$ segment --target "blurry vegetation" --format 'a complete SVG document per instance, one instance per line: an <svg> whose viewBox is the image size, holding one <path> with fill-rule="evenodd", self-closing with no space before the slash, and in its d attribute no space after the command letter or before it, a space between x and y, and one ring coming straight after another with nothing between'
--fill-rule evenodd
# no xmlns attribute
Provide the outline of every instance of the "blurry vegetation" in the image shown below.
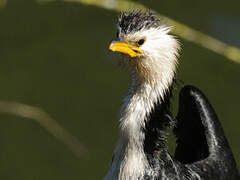
<svg viewBox="0 0 240 180"><path fill-rule="evenodd" d="M28 105L23 104L15 102L12 102L0 101L0 113L4 113L21 117L36 121L41 126L45 129L51 134L58 139L68 147L70 148L70 149L78 158L83 157L84 153L86 153L86 149L85 149L84 145L81 144L77 138L73 136L67 131L56 121L45 112L42 109Z"/></svg>
<svg viewBox="0 0 240 180"><path fill-rule="evenodd" d="M0 7L4 7L6 5L7 1L8 0L0 0Z"/></svg>

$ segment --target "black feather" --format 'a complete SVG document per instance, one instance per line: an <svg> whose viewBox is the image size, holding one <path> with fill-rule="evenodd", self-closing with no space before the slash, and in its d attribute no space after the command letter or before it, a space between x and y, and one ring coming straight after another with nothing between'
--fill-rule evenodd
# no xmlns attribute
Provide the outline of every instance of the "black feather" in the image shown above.
<svg viewBox="0 0 240 180"><path fill-rule="evenodd" d="M148 29L154 27L158 27L159 25L159 19L155 17L156 16L152 13L150 12L132 11L134 12L127 13L123 13L119 19L118 27L119 31L125 34L133 33L139 31L143 29Z"/></svg>

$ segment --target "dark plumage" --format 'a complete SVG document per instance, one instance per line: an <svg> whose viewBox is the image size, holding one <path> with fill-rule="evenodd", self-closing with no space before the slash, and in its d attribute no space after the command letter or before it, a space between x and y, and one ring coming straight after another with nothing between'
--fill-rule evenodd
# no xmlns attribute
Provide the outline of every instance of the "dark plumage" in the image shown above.
<svg viewBox="0 0 240 180"><path fill-rule="evenodd" d="M156 18L151 12L143 13L140 11L135 11L133 12L128 14L124 13L121 16L119 20L118 26L119 26L118 30L122 30L120 31L125 34L133 33L139 31L143 29L147 29L160 26L159 25L159 19Z"/></svg>
<svg viewBox="0 0 240 180"><path fill-rule="evenodd" d="M148 158L150 165L154 168L158 175L150 176L146 174L145 178L150 180L173 179L188 180L192 179L211 180L239 180L240 178L232 152L217 116L211 105L203 93L198 89L192 86L186 86L181 90L179 104L179 112L176 118L176 123L174 131L177 138L177 146L174 157L171 157L167 149L165 132L171 123L171 119L162 117L169 113L169 104L168 100L159 104L156 104L155 107L151 113L150 118L146 126L146 133L147 135L145 141L145 152Z"/></svg>

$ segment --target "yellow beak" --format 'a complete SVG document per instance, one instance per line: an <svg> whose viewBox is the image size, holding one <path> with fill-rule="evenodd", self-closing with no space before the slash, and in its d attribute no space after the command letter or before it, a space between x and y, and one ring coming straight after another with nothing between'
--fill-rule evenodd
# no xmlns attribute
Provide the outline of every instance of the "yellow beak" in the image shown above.
<svg viewBox="0 0 240 180"><path fill-rule="evenodd" d="M114 52L118 52L129 55L131 57L136 57L144 53L143 52L143 51L136 46L131 45L123 42L112 42L109 47L110 50Z"/></svg>

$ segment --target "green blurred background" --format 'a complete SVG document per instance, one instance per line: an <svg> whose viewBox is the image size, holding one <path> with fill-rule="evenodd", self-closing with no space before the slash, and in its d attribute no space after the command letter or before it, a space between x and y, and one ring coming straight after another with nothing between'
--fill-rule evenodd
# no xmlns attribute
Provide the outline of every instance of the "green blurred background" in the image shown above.
<svg viewBox="0 0 240 180"><path fill-rule="evenodd" d="M118 137L118 125L117 118L119 109L130 82L128 75L117 66L117 57L108 51L108 45L115 37L115 25L119 13L77 3L52 2L41 5L33 0L1 0L0 3L6 2L5 6L0 9L0 101L19 102L41 108L51 115L58 123L81 141L87 150L80 158L76 157L69 148L34 121L27 119L7 114L0 114L0 179L9 180L65 180L69 179L74 180L82 179L86 180L102 179L108 170L112 153ZM240 132L239 128L240 122L240 85L239 81L240 65L232 62L225 58L199 46L181 39L182 47L178 77L186 84L193 84L203 90L213 105L220 119L235 156L238 166L240 166ZM176 0L141 0L140 2L160 13L168 16L230 44L240 47L240 18L239 3L235 0L222 1L214 0L205 0L201 1L189 0L180 1ZM179 88L175 93L175 108ZM169 147L173 147L172 140Z"/></svg>

